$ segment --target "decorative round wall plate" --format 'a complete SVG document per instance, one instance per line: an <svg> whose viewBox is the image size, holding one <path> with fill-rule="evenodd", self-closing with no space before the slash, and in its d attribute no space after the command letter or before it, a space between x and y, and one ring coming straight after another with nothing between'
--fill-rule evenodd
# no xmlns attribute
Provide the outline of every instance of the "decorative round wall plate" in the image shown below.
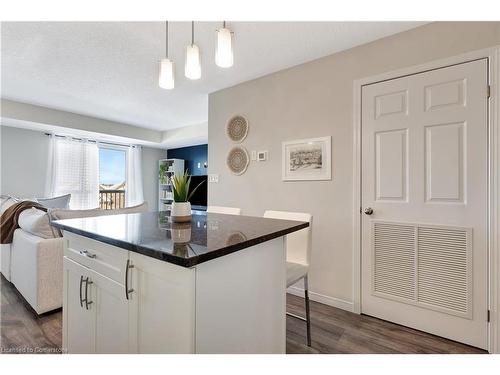
<svg viewBox="0 0 500 375"><path fill-rule="evenodd" d="M248 121L244 117L240 115L236 115L231 118L228 122L226 127L226 131L228 136L230 140L237 143L241 143L246 137L248 133L249 128Z"/></svg>
<svg viewBox="0 0 500 375"><path fill-rule="evenodd" d="M235 146L228 153L226 162L228 167L233 174L239 175L243 174L246 170L248 166L249 162L249 157L248 153L244 147L239 146Z"/></svg>

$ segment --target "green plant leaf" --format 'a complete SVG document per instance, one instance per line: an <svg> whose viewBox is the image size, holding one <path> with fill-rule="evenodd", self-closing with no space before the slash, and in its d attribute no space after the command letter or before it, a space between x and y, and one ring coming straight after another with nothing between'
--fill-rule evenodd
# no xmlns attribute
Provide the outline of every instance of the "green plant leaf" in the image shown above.
<svg viewBox="0 0 500 375"><path fill-rule="evenodd" d="M175 202L188 202L196 190L204 181L200 182L190 193L189 190L190 190L191 176L187 169L183 175L175 175L172 179L173 197Z"/></svg>
<svg viewBox="0 0 500 375"><path fill-rule="evenodd" d="M167 177L166 175L168 168L166 164L160 164L159 169L159 175L160 183L165 184L167 181Z"/></svg>
<svg viewBox="0 0 500 375"><path fill-rule="evenodd" d="M192 190L187 199L189 201L193 195L194 193L205 181L202 181Z"/></svg>

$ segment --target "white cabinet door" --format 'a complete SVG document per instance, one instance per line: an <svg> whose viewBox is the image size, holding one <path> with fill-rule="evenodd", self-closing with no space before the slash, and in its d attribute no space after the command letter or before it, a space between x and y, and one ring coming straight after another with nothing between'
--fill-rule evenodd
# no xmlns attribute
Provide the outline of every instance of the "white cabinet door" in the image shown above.
<svg viewBox="0 0 500 375"><path fill-rule="evenodd" d="M136 349L136 321L137 298L132 298L132 293L127 300L124 285L118 283L96 272L91 271L91 276L92 283L89 287L89 301L92 302L90 306L95 324L95 352L100 354L129 353L134 353Z"/></svg>
<svg viewBox="0 0 500 375"><path fill-rule="evenodd" d="M65 257L64 260L63 303L63 347L68 353L77 354L79 353L86 354L94 352L94 323L93 316L87 308L84 301L85 295L86 282L90 276L91 271L87 268Z"/></svg>
<svg viewBox="0 0 500 375"><path fill-rule="evenodd" d="M195 269L182 267L135 253L130 253L130 260L134 267L129 271L134 292L131 293L132 301L138 305L136 320L137 324L137 353L194 353L195 343L194 339L195 319Z"/></svg>
<svg viewBox="0 0 500 375"><path fill-rule="evenodd" d="M85 354L98 353L102 354L113 353L135 353L137 346L136 328L137 324L137 300L131 296L127 301L124 285L120 284L65 257L64 262L63 336L63 347L67 349L68 353L80 353Z"/></svg>

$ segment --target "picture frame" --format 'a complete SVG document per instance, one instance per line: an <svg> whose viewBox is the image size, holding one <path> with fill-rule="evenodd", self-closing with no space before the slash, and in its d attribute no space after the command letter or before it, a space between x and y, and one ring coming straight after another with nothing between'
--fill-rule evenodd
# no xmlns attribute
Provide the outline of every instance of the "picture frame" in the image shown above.
<svg viewBox="0 0 500 375"><path fill-rule="evenodd" d="M332 180L331 143L331 136L325 137L321 137L287 141L282 142L282 181L311 181Z"/></svg>

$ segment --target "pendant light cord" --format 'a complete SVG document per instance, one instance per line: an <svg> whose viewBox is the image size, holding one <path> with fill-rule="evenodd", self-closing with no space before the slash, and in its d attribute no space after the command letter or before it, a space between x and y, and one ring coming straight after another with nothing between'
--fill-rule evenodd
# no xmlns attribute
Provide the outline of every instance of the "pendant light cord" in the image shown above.
<svg viewBox="0 0 500 375"><path fill-rule="evenodd" d="M191 29L192 33L192 41L191 45L194 45L194 21L192 21L192 31Z"/></svg>
<svg viewBox="0 0 500 375"><path fill-rule="evenodd" d="M165 46L166 54L166 58L168 58L168 46L169 48L168 41L168 21L166 21L165 30L166 35L165 38Z"/></svg>

